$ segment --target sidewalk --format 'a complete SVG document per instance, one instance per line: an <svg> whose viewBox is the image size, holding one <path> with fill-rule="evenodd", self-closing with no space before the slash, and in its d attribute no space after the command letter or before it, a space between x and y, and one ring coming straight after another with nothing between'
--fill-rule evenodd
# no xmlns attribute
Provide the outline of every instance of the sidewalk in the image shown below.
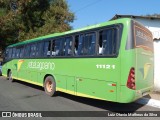
<svg viewBox="0 0 160 120"><path fill-rule="evenodd" d="M159 108L160 108L160 92L152 92L152 93L146 96L145 96L142 98L136 101L136 103L142 104L154 107Z"/></svg>
<svg viewBox="0 0 160 120"><path fill-rule="evenodd" d="M152 92L152 93L146 96L143 97L146 98L158 100L160 101L160 92Z"/></svg>

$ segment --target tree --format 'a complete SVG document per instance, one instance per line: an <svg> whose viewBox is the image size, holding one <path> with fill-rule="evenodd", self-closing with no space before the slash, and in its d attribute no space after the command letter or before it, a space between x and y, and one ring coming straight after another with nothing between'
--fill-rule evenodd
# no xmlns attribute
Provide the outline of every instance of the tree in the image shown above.
<svg viewBox="0 0 160 120"><path fill-rule="evenodd" d="M18 41L17 36L18 30L18 26L16 25L18 25L16 21L15 16L11 10L10 11L10 6L9 2L11 1L8 0L0 0L0 8L1 6L0 10L4 12L3 14L0 14L0 45L2 46L3 50L7 44L8 45L14 43Z"/></svg>
<svg viewBox="0 0 160 120"><path fill-rule="evenodd" d="M70 12L69 11L67 3L63 0L54 0L51 5L49 9L47 10L43 16L43 17L46 21L45 27L44 25L40 30L39 28L40 32L41 33L45 33L43 34L58 32L62 32L68 30L70 30L72 27L68 24L71 22L73 22L74 18L74 14Z"/></svg>
<svg viewBox="0 0 160 120"><path fill-rule="evenodd" d="M2 11L5 11L5 14L0 14L0 44L4 46L28 39L34 38L40 36L49 34L57 32L61 32L66 31L71 29L70 23L73 22L74 18L74 14L70 11L67 3L66 0L0 0L0 9L2 9Z"/></svg>

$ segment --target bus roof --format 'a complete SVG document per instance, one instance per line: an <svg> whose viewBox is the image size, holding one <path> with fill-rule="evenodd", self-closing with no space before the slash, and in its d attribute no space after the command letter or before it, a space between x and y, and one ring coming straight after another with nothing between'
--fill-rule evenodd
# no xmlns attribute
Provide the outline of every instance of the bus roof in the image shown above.
<svg viewBox="0 0 160 120"><path fill-rule="evenodd" d="M34 42L44 40L42 39L47 39L56 37L64 35L71 34L83 31L92 29L102 27L108 25L112 25L118 23L125 23L127 21L132 20L129 18L121 18L123 19L119 19L105 22L94 25L89 26L82 28L68 31L60 33L56 33L43 36L42 36L35 38L31 39L16 43L17 44L13 44L7 47L13 47L26 44Z"/></svg>

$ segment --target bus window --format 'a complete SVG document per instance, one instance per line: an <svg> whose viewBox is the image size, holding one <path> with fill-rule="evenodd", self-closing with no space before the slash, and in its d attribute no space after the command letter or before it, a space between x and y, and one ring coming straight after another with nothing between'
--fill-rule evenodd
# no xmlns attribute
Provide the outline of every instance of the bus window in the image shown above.
<svg viewBox="0 0 160 120"><path fill-rule="evenodd" d="M46 57L52 55L50 54L51 46L51 41L47 41L45 42L44 43L44 47L43 54L44 52L43 56Z"/></svg>
<svg viewBox="0 0 160 120"><path fill-rule="evenodd" d="M81 36L77 35L75 36L74 49L74 54L77 55L78 55L78 45L80 37Z"/></svg>
<svg viewBox="0 0 160 120"><path fill-rule="evenodd" d="M24 50L25 57L30 57L29 54L30 56L31 46L30 44L29 44L25 46L25 52Z"/></svg>
<svg viewBox="0 0 160 120"><path fill-rule="evenodd" d="M99 55L112 55L116 54L116 49L115 51L116 47L116 30L114 29L108 29L106 30L100 31L99 40Z"/></svg>
<svg viewBox="0 0 160 120"><path fill-rule="evenodd" d="M16 56L16 48L13 48L12 53L12 58L15 58Z"/></svg>
<svg viewBox="0 0 160 120"><path fill-rule="evenodd" d="M16 48L16 54L15 58L19 58L20 52L20 48Z"/></svg>
<svg viewBox="0 0 160 120"><path fill-rule="evenodd" d="M53 40L52 45L52 55L55 56L63 56L65 52L64 45L65 47L66 43L64 39L65 38L63 38L59 39Z"/></svg>
<svg viewBox="0 0 160 120"><path fill-rule="evenodd" d="M42 43L44 42L39 42L38 44L37 42L36 53L36 57L40 57L42 54L42 49L44 44Z"/></svg>
<svg viewBox="0 0 160 120"><path fill-rule="evenodd" d="M9 51L9 49L6 49L5 54L5 59L8 59Z"/></svg>
<svg viewBox="0 0 160 120"><path fill-rule="evenodd" d="M19 57L22 58L24 57L24 47L23 45L20 49L20 53Z"/></svg>
<svg viewBox="0 0 160 120"><path fill-rule="evenodd" d="M35 43L31 45L31 48L30 57L35 57L36 55L36 50L37 44Z"/></svg>
<svg viewBox="0 0 160 120"><path fill-rule="evenodd" d="M65 39L66 43L65 48L65 56L71 56L72 54L72 41L73 43L72 37L66 37Z"/></svg>
<svg viewBox="0 0 160 120"><path fill-rule="evenodd" d="M84 45L84 41L83 43L84 39L84 35L83 34L79 36L78 45L78 54L76 55L83 55L83 49L82 49Z"/></svg>
<svg viewBox="0 0 160 120"><path fill-rule="evenodd" d="M60 55L63 56L71 56L72 54L72 37L66 37L65 39L61 39L60 48Z"/></svg>
<svg viewBox="0 0 160 120"><path fill-rule="evenodd" d="M76 46L78 42L78 55L94 55L95 53L95 45L96 37L95 33L88 33L90 34L81 35L76 37L75 43L76 45L75 44L75 49L77 49Z"/></svg>
<svg viewBox="0 0 160 120"><path fill-rule="evenodd" d="M66 49L64 48L66 48L66 44L67 44L65 39L64 38L61 42L61 54L59 55L64 56L65 56Z"/></svg>
<svg viewBox="0 0 160 120"><path fill-rule="evenodd" d="M60 47L61 41L59 40L55 40L55 47L54 45L55 51L55 56L60 56Z"/></svg>
<svg viewBox="0 0 160 120"><path fill-rule="evenodd" d="M8 58L10 59L12 56L12 48L10 48L8 52Z"/></svg>
<svg viewBox="0 0 160 120"><path fill-rule="evenodd" d="M95 33L89 33L91 34L86 34L85 37L84 45L83 49L87 51L83 51L85 52L82 54L87 55L91 55L95 54L95 45L96 37Z"/></svg>

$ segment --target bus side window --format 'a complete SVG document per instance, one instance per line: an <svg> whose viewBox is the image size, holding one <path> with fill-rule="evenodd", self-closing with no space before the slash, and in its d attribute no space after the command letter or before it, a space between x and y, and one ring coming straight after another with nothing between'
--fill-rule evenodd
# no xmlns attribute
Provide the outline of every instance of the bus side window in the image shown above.
<svg viewBox="0 0 160 120"><path fill-rule="evenodd" d="M65 55L65 51L66 41L64 38L60 38L60 39L53 40L52 45L52 56L64 56Z"/></svg>
<svg viewBox="0 0 160 120"><path fill-rule="evenodd" d="M7 61L9 59L8 54L9 56L9 49L7 48L5 52L5 57Z"/></svg>
<svg viewBox="0 0 160 120"><path fill-rule="evenodd" d="M55 40L53 40L52 43L52 56L53 56L57 55L55 53Z"/></svg>
<svg viewBox="0 0 160 120"><path fill-rule="evenodd" d="M85 44L84 42L84 48L86 51L85 50L83 54L86 55L94 55L95 53L95 47L96 37L95 33L89 33L91 34L86 34L85 37L85 42L84 40Z"/></svg>
<svg viewBox="0 0 160 120"><path fill-rule="evenodd" d="M29 56L30 58L29 54L30 56L31 46L30 44L29 44L25 46L24 55L24 56L28 58Z"/></svg>
<svg viewBox="0 0 160 120"><path fill-rule="evenodd" d="M80 36L78 35L75 36L74 49L74 54L77 55L78 55L78 47Z"/></svg>
<svg viewBox="0 0 160 120"><path fill-rule="evenodd" d="M60 46L61 52L61 56L65 56L67 43L66 44L66 39L63 39L61 42L61 48Z"/></svg>
<svg viewBox="0 0 160 120"><path fill-rule="evenodd" d="M44 43L44 47L43 54L44 52L43 56L45 57L49 56L48 57L52 54L50 54L51 46L51 41L47 41L45 42Z"/></svg>
<svg viewBox="0 0 160 120"><path fill-rule="evenodd" d="M31 45L31 48L30 57L35 57L36 53L36 48L37 44L35 43Z"/></svg>
<svg viewBox="0 0 160 120"><path fill-rule="evenodd" d="M9 49L8 58L11 59L12 57L12 48Z"/></svg>
<svg viewBox="0 0 160 120"><path fill-rule="evenodd" d="M15 58L16 56L16 48L13 48L12 51L12 58Z"/></svg>
<svg viewBox="0 0 160 120"><path fill-rule="evenodd" d="M41 57L42 53L42 49L44 44L42 43L44 42L39 42L38 44L37 42L36 53L36 57Z"/></svg>
<svg viewBox="0 0 160 120"><path fill-rule="evenodd" d="M91 33L87 34L83 35L83 34L79 36L76 36L75 43L76 45L75 44L75 48L79 47L78 48L78 55L85 55L83 56L88 55L94 55L95 53L95 49L96 37L95 33ZM77 46L76 47L77 44L79 45Z"/></svg>
<svg viewBox="0 0 160 120"><path fill-rule="evenodd" d="M59 41L57 45L59 52L57 56L64 56L65 55L65 51L66 41L64 38L61 38L57 40Z"/></svg>
<svg viewBox="0 0 160 120"><path fill-rule="evenodd" d="M100 30L99 43L99 55L111 55L115 54L116 43L115 40L114 33L114 29L112 28L113 29L109 29L101 31Z"/></svg>
<svg viewBox="0 0 160 120"><path fill-rule="evenodd" d="M59 51L60 41L56 40L55 41L55 56L59 56Z"/></svg>
<svg viewBox="0 0 160 120"><path fill-rule="evenodd" d="M72 46L73 40L72 42L72 37L68 37L64 40L66 40L65 51L65 56L71 56L72 54Z"/></svg>
<svg viewBox="0 0 160 120"><path fill-rule="evenodd" d="M19 57L22 58L24 57L24 47L23 45L20 49L20 53Z"/></svg>
<svg viewBox="0 0 160 120"><path fill-rule="evenodd" d="M112 54L116 54L117 50L116 52L117 42L116 42L118 38L118 29L113 29L113 33L112 31L113 36L112 47L113 45L112 50Z"/></svg>
<svg viewBox="0 0 160 120"><path fill-rule="evenodd" d="M78 45L78 54L76 55L83 55L84 49L83 50L84 44L84 35L83 34L79 36Z"/></svg>
<svg viewBox="0 0 160 120"><path fill-rule="evenodd" d="M20 52L20 48L16 48L16 54L15 58L19 58Z"/></svg>

